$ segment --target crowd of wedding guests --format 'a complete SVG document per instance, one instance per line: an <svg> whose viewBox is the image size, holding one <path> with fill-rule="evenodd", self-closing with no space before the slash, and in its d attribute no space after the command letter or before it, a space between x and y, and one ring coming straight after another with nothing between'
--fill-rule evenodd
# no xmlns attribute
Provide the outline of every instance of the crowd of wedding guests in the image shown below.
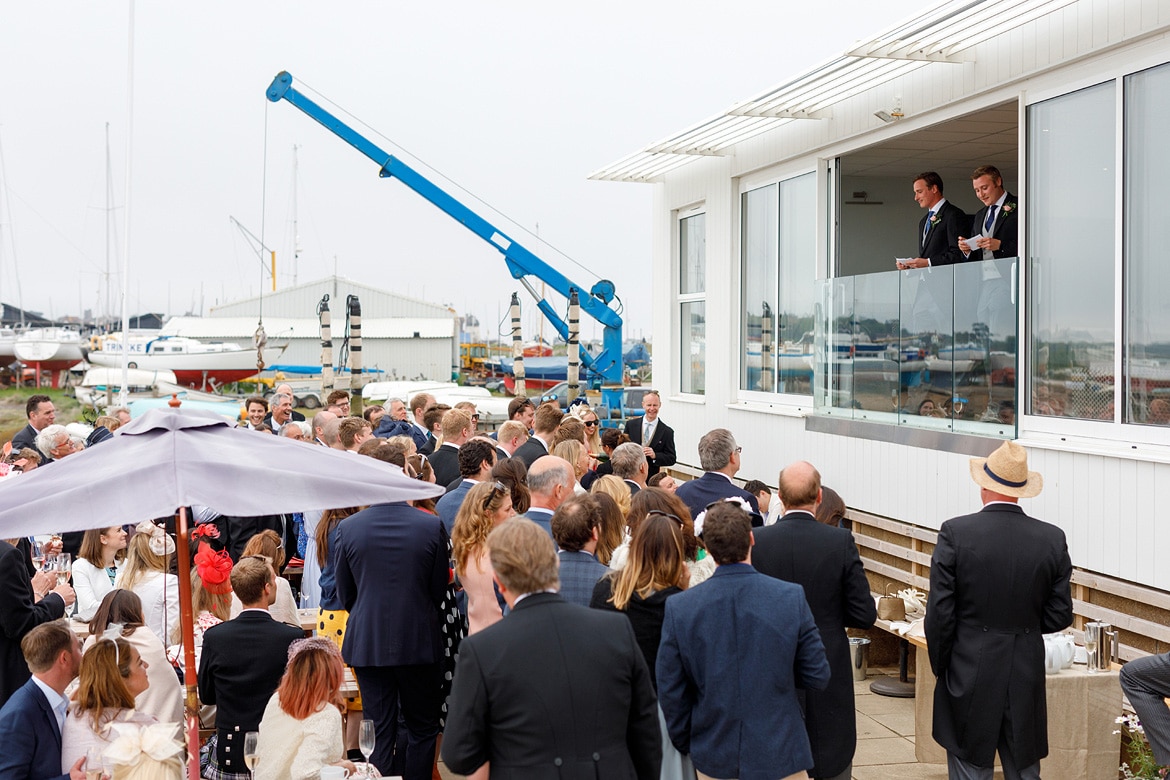
<svg viewBox="0 0 1170 780"><path fill-rule="evenodd" d="M438 779L439 749L450 768L473 777L524 776L524 765L593 765L600 777L705 777L700 768L735 766L735 777L754 777L751 757L707 757L706 736L689 739L692 719L713 718L718 706L689 710L682 670L712 659L684 659L700 638L671 634L667 605L697 586L745 566L750 536L798 507L844 538L844 504L810 467L781 475L779 498L760 480L737 484L743 452L727 429L710 430L697 444L703 476L684 483L664 471L675 462L674 432L658 417L659 395L646 393L643 415L621 429L605 428L589 404L513 400L507 422L490 436L480 433L474 404L440 405L427 393L350 413L349 394L337 390L311 420L301 419L281 387L271 399L249 398L239 427L376 458L407 477L445 487L438 499L260 517L227 517L211 507L191 507L191 592L200 725L212 735L201 748L201 775L212 780L317 777L327 765L362 774ZM184 660L173 517L45 539L8 539L0 549L0 778L84 777L124 726L182 722ZM768 663L784 669L783 711L796 707L795 688L825 688L830 668L808 604L784 590L777 599L792 606ZM4 453L10 470L27 472L109 439L129 415L118 408L100 420L88 443L60 433L48 397L31 397L28 426ZM581 729L576 745L551 732L534 741L498 710L484 711L489 688L509 685L503 666L534 675L551 698L518 702L535 729ZM786 741L784 777L815 767L798 711L775 725ZM34 558L72 550L72 585L42 571ZM605 700L574 705L556 697L588 689ZM298 608L315 610L314 638L306 638ZM514 632L528 649L513 656L499 643ZM862 608L853 623L873 623ZM373 744L360 732L372 720ZM603 730L587 717L614 721Z"/></svg>

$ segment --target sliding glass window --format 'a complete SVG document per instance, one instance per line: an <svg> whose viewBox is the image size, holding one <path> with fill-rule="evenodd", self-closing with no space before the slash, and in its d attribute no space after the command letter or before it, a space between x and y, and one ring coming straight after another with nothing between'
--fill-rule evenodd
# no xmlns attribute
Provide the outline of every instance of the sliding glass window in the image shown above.
<svg viewBox="0 0 1170 780"><path fill-rule="evenodd" d="M1029 285L1028 315L1031 334L1032 381L1028 410L1033 414L1095 420L1114 420L1115 364L1115 304L1116 102L1115 84L1110 82L1032 105L1028 109L1028 202L1027 206Z"/></svg>
<svg viewBox="0 0 1170 780"><path fill-rule="evenodd" d="M679 389L681 393L703 395L705 391L705 213L694 213L679 218L679 292L678 296L679 330Z"/></svg>
<svg viewBox="0 0 1170 780"><path fill-rule="evenodd" d="M811 395L816 265L816 174L812 172L742 193L741 205L741 303L744 314L741 338L740 388L748 391Z"/></svg>
<svg viewBox="0 0 1170 780"><path fill-rule="evenodd" d="M1170 425L1170 307L1167 303L1167 293L1170 289L1170 264L1166 260L1162 221L1170 211L1170 191L1166 188L1170 173L1170 146L1166 138L1166 128L1170 126L1170 65L1164 65L1125 77L1125 301L1125 350L1128 379L1123 420L1150 425Z"/></svg>

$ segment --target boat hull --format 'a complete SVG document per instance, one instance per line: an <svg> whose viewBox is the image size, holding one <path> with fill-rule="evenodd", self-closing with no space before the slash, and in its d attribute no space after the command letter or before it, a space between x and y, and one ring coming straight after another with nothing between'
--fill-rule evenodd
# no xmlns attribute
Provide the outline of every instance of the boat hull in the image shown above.
<svg viewBox="0 0 1170 780"><path fill-rule="evenodd" d="M241 380L258 373L256 352L251 350L181 353L130 353L128 363L129 367L149 371L172 371L175 376L175 383L187 387L206 390L221 385ZM105 353L99 351L90 353L89 362L102 367L116 368L121 366L122 356L120 352ZM276 361L282 350L278 348L264 349L264 361L266 365Z"/></svg>

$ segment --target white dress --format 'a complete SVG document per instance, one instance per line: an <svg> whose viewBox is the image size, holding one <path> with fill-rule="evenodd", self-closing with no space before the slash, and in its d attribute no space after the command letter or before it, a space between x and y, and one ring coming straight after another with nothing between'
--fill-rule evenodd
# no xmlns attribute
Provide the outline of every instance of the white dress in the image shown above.
<svg viewBox="0 0 1170 780"><path fill-rule="evenodd" d="M145 623L156 635L164 646L170 643L174 628L178 625L180 612L178 581L177 575L155 571L150 571L143 574L131 590L141 598ZM124 569L119 572L115 582L115 587L122 588L125 573Z"/></svg>
<svg viewBox="0 0 1170 780"><path fill-rule="evenodd" d="M184 693L174 668L167 658L164 647L149 628L143 626L136 629L128 636L124 637L139 653L143 660L148 664L147 675L149 687L135 698L135 711L148 715L163 723L175 723L183 721ZM97 640L91 635L85 642L84 649L88 650Z"/></svg>
<svg viewBox="0 0 1170 780"><path fill-rule="evenodd" d="M103 726L100 733L93 725L92 714L87 712L77 716L71 708L65 722L61 737L62 751L62 766L66 771L80 758L85 757L91 748L100 748L104 751L119 735L111 726L117 724L149 725L157 722L154 718L134 709L118 710L112 719L103 713Z"/></svg>
<svg viewBox="0 0 1170 780"><path fill-rule="evenodd" d="M87 622L92 619L105 595L115 588L105 568L97 567L83 558L79 558L72 564L72 579L76 597L74 618Z"/></svg>
<svg viewBox="0 0 1170 780"><path fill-rule="evenodd" d="M278 693L274 693L269 700L259 726L256 769L253 776L255 780L317 780L321 768L344 759L342 721L339 709L327 703L303 720L294 719L280 708Z"/></svg>

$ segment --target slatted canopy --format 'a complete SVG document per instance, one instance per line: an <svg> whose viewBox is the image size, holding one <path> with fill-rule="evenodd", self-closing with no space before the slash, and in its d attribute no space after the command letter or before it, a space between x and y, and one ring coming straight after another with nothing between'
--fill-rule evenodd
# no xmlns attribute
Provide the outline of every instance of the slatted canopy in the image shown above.
<svg viewBox="0 0 1170 780"><path fill-rule="evenodd" d="M946 67L973 60L970 50L975 46L1076 2L1076 0L948 0L917 16L887 30L840 55L750 99L735 104L726 111L650 145L590 174L590 180L645 182L660 180L663 175L701 156L728 156L735 145L794 121L814 121L829 117L834 105L924 67Z"/></svg>

